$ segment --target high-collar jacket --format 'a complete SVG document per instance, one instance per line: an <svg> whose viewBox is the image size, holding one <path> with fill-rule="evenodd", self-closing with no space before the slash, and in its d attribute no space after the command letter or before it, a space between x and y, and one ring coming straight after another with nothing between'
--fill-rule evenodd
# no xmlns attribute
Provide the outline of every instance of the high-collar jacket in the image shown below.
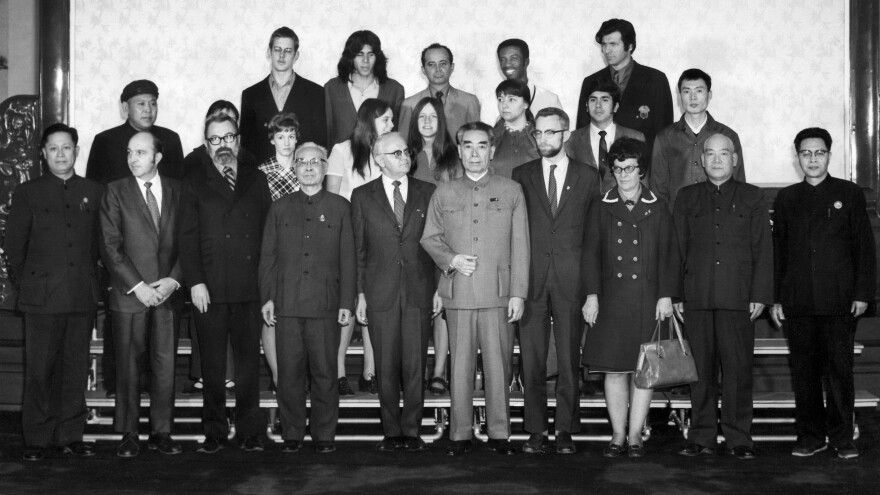
<svg viewBox="0 0 880 495"><path fill-rule="evenodd" d="M431 308L433 295L436 289L435 268L431 258L421 245L420 241L424 228L430 199L435 189L435 185L408 177L408 190L404 211L402 228L398 226L381 177L353 190L351 199L357 261L357 291L365 295L368 310L383 311L391 307L400 292L405 291L409 306L425 309Z"/></svg>
<svg viewBox="0 0 880 495"><path fill-rule="evenodd" d="M556 287L564 298L582 303L586 295L598 293L600 282L600 272L598 259L587 256L589 252L596 251L599 243L597 207L599 178L596 169L570 158L566 175L560 185L561 191L556 216L551 213L543 172L542 159L538 159L513 169L513 179L521 184L527 207L531 247L531 257L529 281L529 298L534 299L542 298L551 287Z"/></svg>
<svg viewBox="0 0 880 495"><path fill-rule="evenodd" d="M140 282L150 284L168 276L182 285L182 273L179 262L178 229L180 185L175 179L161 177L162 199L159 230L156 230L145 200L135 177L130 176L108 184L101 206L100 214L101 226L101 253L104 264L111 276L110 310L128 313L142 312L145 307L131 291ZM183 306L182 292L177 291L164 304Z"/></svg>

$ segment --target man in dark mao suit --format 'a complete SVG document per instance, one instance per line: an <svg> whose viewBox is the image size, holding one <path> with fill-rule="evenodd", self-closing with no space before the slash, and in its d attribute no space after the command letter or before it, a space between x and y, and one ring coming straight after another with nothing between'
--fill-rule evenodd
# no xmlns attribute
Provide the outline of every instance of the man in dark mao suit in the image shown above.
<svg viewBox="0 0 880 495"><path fill-rule="evenodd" d="M325 115L324 90L321 86L297 74L292 67L298 58L299 38L293 30L285 26L277 29L271 34L267 55L271 62L271 73L264 79L243 91L241 98L241 146L254 154L258 165L274 155L274 148L268 138L268 124L272 117L281 112L290 112L295 114L300 124L301 142L314 142L325 147L327 127Z"/></svg>
<svg viewBox="0 0 880 495"><path fill-rule="evenodd" d="M306 427L306 399L310 398L312 407L309 428L318 453L335 452L334 440L339 410L338 382L336 378L338 349L341 335L339 325L347 325L351 317L350 302L355 300L355 258L350 206L345 199L322 189L322 182L327 168L326 149L314 143L305 143L297 149L294 162L296 177L300 180L301 190L273 202L268 214L262 244L259 272L263 319L267 325L276 326L276 341L278 357L278 399L284 438L282 451L292 453L301 449Z"/></svg>
<svg viewBox="0 0 880 495"><path fill-rule="evenodd" d="M805 457L826 449L826 437L840 458L849 459L860 455L853 441L854 384L853 379L853 347L857 321L875 297L876 269L876 250L863 191L851 182L831 177L828 173L832 140L826 129L808 128L798 133L794 142L805 181L780 190L774 206L775 282L775 303L771 312L774 322L784 330L789 346L792 383L795 392L797 441L791 455ZM823 374L829 381L823 406Z"/></svg>
<svg viewBox="0 0 880 495"><path fill-rule="evenodd" d="M639 64L633 60L632 55L636 47L636 35L633 25L624 19L610 19L602 24L595 37L596 42L600 44L603 56L608 66L585 78L582 85L578 106L577 129L589 125L589 115L587 109L587 99L594 80L603 80L617 85L621 92L621 101L614 120L619 124L643 133L648 151L652 149L655 136L659 131L673 122L673 106L669 83L665 74L659 70Z"/></svg>
<svg viewBox="0 0 880 495"><path fill-rule="evenodd" d="M568 115L560 109L549 107L539 111L535 120L536 141L542 158L514 168L512 178L522 186L526 202L529 220L531 263L529 293L523 318L520 323L520 341L523 363L525 399L525 430L532 435L522 448L525 453L541 453L546 450L548 438L546 369L552 317L559 373L556 389L556 452L573 454L576 450L570 434L580 431L578 380L580 360L580 343L583 326L582 307L587 297L595 298L601 281L598 263L587 257L586 243L599 243L597 216L591 206L599 191L599 177L595 169L569 158L562 148L570 136Z"/></svg>
<svg viewBox="0 0 880 495"><path fill-rule="evenodd" d="M690 456L715 454L718 429L717 407L718 397L718 367L720 362L722 377L722 410L720 424L727 443L727 452L741 459L753 459L755 455L751 436L752 410L752 367L754 347L754 321L772 301L772 238L768 213L760 188L734 180L738 159L733 140L721 133L710 136L703 146L702 162L708 181L680 189L674 208L674 220L679 242L683 271L683 300L675 305L680 316L687 309L686 327L697 370L699 380L691 385L692 422L687 445L679 454Z"/></svg>
<svg viewBox="0 0 880 495"><path fill-rule="evenodd" d="M358 297L356 316L363 325L369 322L375 356L382 421L385 438L376 446L379 451L390 451L400 448L410 451L424 450L425 446L418 433L421 425L424 394L423 380L432 309L435 318L442 308L442 302L436 294L435 268L431 258L420 245L430 198L435 189L434 185L408 176L412 161L403 139L397 132L386 134L377 139L373 147L373 155L382 172L382 177L355 189L351 197L358 271ZM401 384L403 389L403 412L399 406Z"/></svg>
<svg viewBox="0 0 880 495"><path fill-rule="evenodd" d="M98 240L98 209L103 189L99 183L75 175L74 166L79 150L77 130L62 124L53 124L44 131L41 141L42 155L48 165L44 175L16 187L12 201L3 247L9 263L10 278L18 294L18 309L24 313L25 343L25 389L22 406L22 427L25 446L22 459L29 461L41 460L47 447L53 444L61 447L65 453L81 457L95 455L94 444L82 442L87 413L84 394L87 378L89 345L99 293L97 274Z"/></svg>
<svg viewBox="0 0 880 495"><path fill-rule="evenodd" d="M224 446L227 435L225 372L227 342L231 342L235 360L236 404L236 432L244 449L249 451L262 450L260 436L265 426L259 410L260 318L258 280L257 272L264 219L272 200L265 175L252 163L244 163L238 159L239 143L237 122L226 114L208 117L205 126L205 141L208 153L201 167L191 172L184 181L181 197L180 236L180 264L190 292L201 354L204 385L203 427L206 438L199 451L215 453Z"/></svg>
<svg viewBox="0 0 880 495"><path fill-rule="evenodd" d="M133 176L109 183L101 205L102 258L111 276L110 309L116 339L117 387L114 427L117 432L123 433L123 439L117 450L118 457L133 458L139 454L138 436L140 409L140 378L144 362L150 361L150 427L149 448L167 454L179 454L182 448L170 436L173 419L175 360L179 330L179 318L183 305L182 293L178 291L182 275L179 263L177 242L180 187L176 180L161 176L157 170L162 158L162 144L154 134L145 130L133 136L128 145L129 166Z"/></svg>
<svg viewBox="0 0 880 495"><path fill-rule="evenodd" d="M462 178L440 185L432 197L421 243L443 273L437 288L447 312L452 373L451 386L452 414L450 422L450 445L446 453L455 456L472 451L473 417L473 385L477 348L482 353L489 448L503 455L516 453L510 444L509 389L514 333L512 323L521 319L524 299L527 295L529 266L529 237L526 205L520 184L493 174L488 167L494 152L492 127L480 122L465 124L458 132L459 152L465 171Z"/></svg>

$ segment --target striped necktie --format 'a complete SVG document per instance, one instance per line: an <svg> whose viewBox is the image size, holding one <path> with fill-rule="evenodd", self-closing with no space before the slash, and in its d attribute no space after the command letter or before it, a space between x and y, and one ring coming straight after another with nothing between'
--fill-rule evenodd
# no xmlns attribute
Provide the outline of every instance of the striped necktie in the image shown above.
<svg viewBox="0 0 880 495"><path fill-rule="evenodd" d="M398 226L402 228L403 221L404 215L405 203L401 193L400 188L401 182L396 180L391 183L394 187L393 195L394 205L394 212Z"/></svg>
<svg viewBox="0 0 880 495"><path fill-rule="evenodd" d="M557 213L558 208L557 197L557 184L555 176L555 170L557 167L557 165L551 165L548 183L548 196L549 204L552 216L555 217Z"/></svg>
<svg viewBox="0 0 880 495"><path fill-rule="evenodd" d="M230 166L225 166L223 169L223 174L231 190L234 191L235 189L235 181L236 183L235 173Z"/></svg>

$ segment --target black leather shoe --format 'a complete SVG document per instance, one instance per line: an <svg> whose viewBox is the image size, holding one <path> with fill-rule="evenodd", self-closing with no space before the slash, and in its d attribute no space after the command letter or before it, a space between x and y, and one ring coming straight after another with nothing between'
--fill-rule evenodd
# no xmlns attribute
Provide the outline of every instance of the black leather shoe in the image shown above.
<svg viewBox="0 0 880 495"><path fill-rule="evenodd" d="M126 433L117 449L117 456L121 458L130 459L135 457L139 454L138 433Z"/></svg>
<svg viewBox="0 0 880 495"><path fill-rule="evenodd" d="M80 441L76 441L64 446L61 449L64 454L71 455L77 457L89 457L94 456L96 452L94 443Z"/></svg>
<svg viewBox="0 0 880 495"><path fill-rule="evenodd" d="M180 454L182 451L180 444L173 440L169 433L155 433L150 435L147 446L149 450L158 450L161 454L172 455Z"/></svg>
<svg viewBox="0 0 880 495"><path fill-rule="evenodd" d="M22 459L26 461L41 461L44 457L45 451L45 447L39 446L25 446L22 456Z"/></svg>
<svg viewBox="0 0 880 495"><path fill-rule="evenodd" d="M715 455L716 452L714 448L710 447L705 447L695 443L691 443L677 453L680 455L692 457L708 455Z"/></svg>
<svg viewBox="0 0 880 495"><path fill-rule="evenodd" d="M334 442L330 441L318 441L315 445L315 449L317 453L323 454L332 453L336 451L336 447Z"/></svg>
<svg viewBox="0 0 880 495"><path fill-rule="evenodd" d="M429 385L428 386L428 390L431 395L437 396L445 394L448 390L448 383L441 377L433 377Z"/></svg>
<svg viewBox="0 0 880 495"><path fill-rule="evenodd" d="M751 447L743 446L738 446L731 449L727 449L725 452L736 457L742 460L751 460L756 458L756 455L754 451Z"/></svg>
<svg viewBox="0 0 880 495"><path fill-rule="evenodd" d="M555 441L557 454L574 454L577 450L573 440L569 432L558 432Z"/></svg>
<svg viewBox="0 0 880 495"><path fill-rule="evenodd" d="M835 451L840 459L851 459L859 457L859 452L856 446L851 442L846 442L845 444L838 446L834 446Z"/></svg>
<svg viewBox="0 0 880 495"><path fill-rule="evenodd" d="M473 452L473 444L472 440L463 440L461 441L450 441L450 442L445 453L449 456L459 456Z"/></svg>
<svg viewBox="0 0 880 495"><path fill-rule="evenodd" d="M639 444L630 444L627 453L628 457L633 458L639 458L644 457L645 453L645 449L643 445Z"/></svg>
<svg viewBox="0 0 880 495"><path fill-rule="evenodd" d="M301 450L303 446L303 442L298 440L285 440L280 450L284 453L295 453Z"/></svg>
<svg viewBox="0 0 880 495"><path fill-rule="evenodd" d="M533 433L527 441L522 446L521 451L528 454L544 454L549 444L548 437L541 433Z"/></svg>
<svg viewBox="0 0 880 495"><path fill-rule="evenodd" d="M427 446L425 442L419 437L404 437L402 445L403 449L409 452L418 452L427 450Z"/></svg>
<svg viewBox="0 0 880 495"><path fill-rule="evenodd" d="M355 396L355 393L351 387L346 377L339 377L338 380L338 392L340 397L345 396Z"/></svg>
<svg viewBox="0 0 880 495"><path fill-rule="evenodd" d="M385 436L383 440L376 445L375 450L383 452L392 452L398 449L402 446L398 439L395 437L391 437Z"/></svg>
<svg viewBox="0 0 880 495"><path fill-rule="evenodd" d="M623 456L626 452L626 446L621 444L610 443L603 449L602 454L604 457L613 458Z"/></svg>
<svg viewBox="0 0 880 495"><path fill-rule="evenodd" d="M501 455L514 455L516 451L507 439L489 439L487 443L487 447L491 450Z"/></svg>
<svg viewBox="0 0 880 495"><path fill-rule="evenodd" d="M224 448L225 442L217 438L210 437L206 437L204 441L200 445L197 451L203 453L213 454Z"/></svg>
<svg viewBox="0 0 880 495"><path fill-rule="evenodd" d="M261 440L259 436L254 435L245 438L241 443L241 448L248 452L252 452L263 451L264 447Z"/></svg>
<svg viewBox="0 0 880 495"><path fill-rule="evenodd" d="M362 374L359 378L358 387L359 385L359 391L368 393L372 395L378 395L377 381L375 375L371 375L366 379Z"/></svg>

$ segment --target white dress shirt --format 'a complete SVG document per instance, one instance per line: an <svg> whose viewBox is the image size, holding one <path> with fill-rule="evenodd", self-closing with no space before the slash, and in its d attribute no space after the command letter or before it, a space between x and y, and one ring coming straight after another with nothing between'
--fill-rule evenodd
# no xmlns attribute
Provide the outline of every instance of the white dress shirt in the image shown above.
<svg viewBox="0 0 880 495"><path fill-rule="evenodd" d="M557 167L554 171L554 175L557 187L556 194L557 205L559 204L569 164L569 160L567 155L563 153L563 156L561 160L555 164L550 162L546 158L542 158L542 170L545 188L545 192L549 192L550 165L557 165Z"/></svg>
<svg viewBox="0 0 880 495"><path fill-rule="evenodd" d="M393 212L394 206L394 187L393 183L395 179L391 179L383 174L381 179L389 202ZM395 180L401 182L399 187L404 203L407 201L408 193L408 176L406 174L400 178Z"/></svg>
<svg viewBox="0 0 880 495"><path fill-rule="evenodd" d="M362 91L359 88L355 87L351 80L348 81L348 88L356 111L360 109L361 104L368 98L378 98L379 89L378 79L374 77L373 81Z"/></svg>
<svg viewBox="0 0 880 495"><path fill-rule="evenodd" d="M146 182L150 182L151 184L150 190L157 202L160 215L161 217L162 205L162 193L161 180L159 174L157 173L150 181L145 181L139 178L135 177L143 199L146 204Z"/></svg>
<svg viewBox="0 0 880 495"><path fill-rule="evenodd" d="M602 166L601 165L599 158L600 141L601 137L598 133L604 129L598 129L591 121L590 128L591 147L593 155L597 168ZM610 150L611 144L614 142L616 134L616 124L612 122L604 130L606 133L605 139L607 148Z"/></svg>

